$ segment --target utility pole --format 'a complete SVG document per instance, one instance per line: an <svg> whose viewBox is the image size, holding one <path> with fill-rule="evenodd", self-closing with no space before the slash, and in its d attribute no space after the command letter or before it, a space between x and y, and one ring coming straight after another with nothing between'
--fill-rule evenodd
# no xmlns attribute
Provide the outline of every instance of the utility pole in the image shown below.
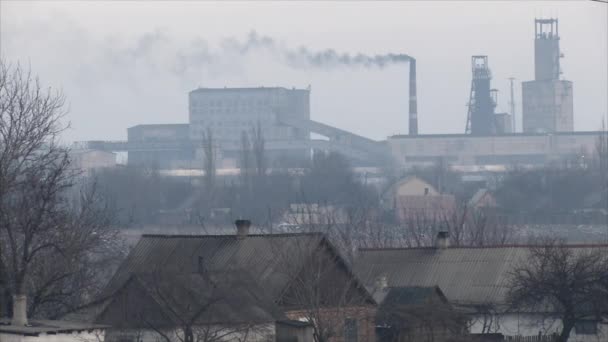
<svg viewBox="0 0 608 342"><path fill-rule="evenodd" d="M515 133L516 131L515 107L514 94L514 82L515 78L513 77L509 77L510 83L510 101L509 105L510 105L511 116L512 132Z"/></svg>

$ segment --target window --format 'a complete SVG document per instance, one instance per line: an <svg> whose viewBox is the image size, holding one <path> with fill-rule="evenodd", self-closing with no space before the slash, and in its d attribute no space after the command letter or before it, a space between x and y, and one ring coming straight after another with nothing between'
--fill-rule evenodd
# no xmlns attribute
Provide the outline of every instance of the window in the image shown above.
<svg viewBox="0 0 608 342"><path fill-rule="evenodd" d="M344 328L344 341L347 342L357 342L358 338L358 327L357 320L355 319L347 319L349 318L345 319Z"/></svg>
<svg viewBox="0 0 608 342"><path fill-rule="evenodd" d="M584 321L580 321L575 323L575 331L577 335L596 335L597 333L597 321L586 320Z"/></svg>

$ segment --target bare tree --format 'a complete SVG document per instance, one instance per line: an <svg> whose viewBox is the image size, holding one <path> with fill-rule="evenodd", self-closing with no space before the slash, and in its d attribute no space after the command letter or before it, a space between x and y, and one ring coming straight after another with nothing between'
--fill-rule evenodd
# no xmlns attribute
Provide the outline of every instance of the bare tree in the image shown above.
<svg viewBox="0 0 608 342"><path fill-rule="evenodd" d="M251 129L252 150L254 158L255 166L255 173L258 180L256 181L261 182L265 178L267 171L267 163L265 149L265 141L262 130L260 121L257 121L256 126Z"/></svg>
<svg viewBox="0 0 608 342"><path fill-rule="evenodd" d="M365 288L359 283L358 279L351 271L351 267L341 256L338 250L327 239L301 239L288 248L275 247L277 259L282 263L280 268L289 281L289 285L283 294L279 303L289 318L306 321L312 324L314 342L326 342L334 338L342 337L345 341L350 341L349 337L356 336L361 340L372 339L374 331L375 306L373 300Z"/></svg>
<svg viewBox="0 0 608 342"><path fill-rule="evenodd" d="M215 188L216 172L216 165L217 157L216 148L214 145L215 141L214 140L212 128L208 127L203 134L202 139L204 154L204 161L203 166L205 174L204 176L205 178L205 191L210 194L214 193Z"/></svg>
<svg viewBox="0 0 608 342"><path fill-rule="evenodd" d="M239 171L240 169L241 186L251 190L251 179L252 167L251 144L248 133L245 131L241 131L241 143L240 158Z"/></svg>
<svg viewBox="0 0 608 342"><path fill-rule="evenodd" d="M515 241L515 230L506 224L496 212L482 208L473 208L466 201L458 200L450 207L433 207L423 210L411 210L401 208L403 220L398 225L406 247L418 247L433 246L437 232L446 231L450 236L450 244L456 246L475 246L504 245Z"/></svg>
<svg viewBox="0 0 608 342"><path fill-rule="evenodd" d="M86 193L76 202L69 202L69 190L73 186L77 172L71 168L67 149L58 144L59 135L65 127L60 121L64 114L64 96L60 93L43 89L37 78L19 66L10 66L0 61L0 267L1 283L5 283L17 309L13 316L23 312L27 296L31 297L30 314L57 313L74 308L79 302L87 297L86 290L94 278L84 276L100 258L101 249L115 234L107 227L108 219L93 192ZM17 324L24 324L22 317Z"/></svg>
<svg viewBox="0 0 608 342"><path fill-rule="evenodd" d="M133 274L111 297L111 302L96 320L99 323L108 324L114 327L106 333L111 337L141 338L146 341L146 336L167 342L176 342L257 341L272 335L275 317L273 312L274 304L269 300L265 301L262 292L245 270L238 270L231 266L221 270L215 269L211 263L206 262L208 255L198 259L198 272L191 273L174 270L167 266L153 265L150 272Z"/></svg>
<svg viewBox="0 0 608 342"><path fill-rule="evenodd" d="M507 298L507 302L513 310L523 310L535 312L553 313L561 322L560 342L567 342L571 332L577 323L586 320L601 320L606 313L608 302L607 282L608 278L608 258L599 248L582 248L570 247L560 242L552 241L544 241L539 245L529 248L529 255L509 273L509 288Z"/></svg>

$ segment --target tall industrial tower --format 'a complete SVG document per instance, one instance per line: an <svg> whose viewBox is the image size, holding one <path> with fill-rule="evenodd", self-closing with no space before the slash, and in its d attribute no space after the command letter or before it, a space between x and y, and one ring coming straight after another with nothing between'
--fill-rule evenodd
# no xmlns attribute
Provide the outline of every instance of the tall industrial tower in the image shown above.
<svg viewBox="0 0 608 342"><path fill-rule="evenodd" d="M535 19L535 38L534 42L535 52L535 80L522 83L522 108L523 128L524 132L550 132L573 131L573 101L572 82L559 79L561 74L560 63L561 53L559 47L559 32L557 19Z"/></svg>
<svg viewBox="0 0 608 342"><path fill-rule="evenodd" d="M490 85L491 77L491 72L488 66L488 56L472 56L472 78L467 118L466 132L475 135L492 135L496 133L495 117L494 112L496 105L496 91L491 89Z"/></svg>

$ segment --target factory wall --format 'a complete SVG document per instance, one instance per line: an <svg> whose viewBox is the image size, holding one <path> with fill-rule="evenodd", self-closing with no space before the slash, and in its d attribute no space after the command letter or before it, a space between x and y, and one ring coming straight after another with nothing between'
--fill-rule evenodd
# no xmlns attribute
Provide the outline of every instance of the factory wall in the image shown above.
<svg viewBox="0 0 608 342"><path fill-rule="evenodd" d="M432 165L441 159L452 165L511 165L515 164L534 165L540 165L576 156L588 155L594 153L597 140L601 132L574 132L572 133L542 134L513 134L492 136L448 135L393 136L388 138L388 145L395 164L403 168L417 166Z"/></svg>
<svg viewBox="0 0 608 342"><path fill-rule="evenodd" d="M189 93L190 140L199 140L205 130L211 128L217 141L221 144L223 142L239 142L243 131L250 131L259 122L266 140L309 139L309 133L295 128L279 124L277 118L285 116L296 117L300 119L310 119L309 96L310 91L306 89L266 88L200 88Z"/></svg>
<svg viewBox="0 0 608 342"><path fill-rule="evenodd" d="M570 132L574 130L573 117L573 93L572 82L563 80L545 80L543 81L530 81L522 83L523 128L524 132L538 133L541 132Z"/></svg>
<svg viewBox="0 0 608 342"><path fill-rule="evenodd" d="M131 142L167 141L172 141L187 140L189 132L189 124L146 124L144 125L139 125L128 128L128 141Z"/></svg>

